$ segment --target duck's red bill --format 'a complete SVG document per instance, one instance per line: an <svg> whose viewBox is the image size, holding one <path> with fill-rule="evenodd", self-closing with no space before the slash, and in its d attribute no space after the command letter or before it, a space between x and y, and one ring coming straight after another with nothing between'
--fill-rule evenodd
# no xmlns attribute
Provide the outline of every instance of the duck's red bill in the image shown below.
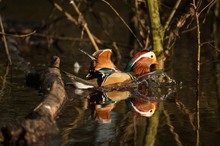
<svg viewBox="0 0 220 146"><path fill-rule="evenodd" d="M159 102L152 102L152 104L156 106L158 103Z"/></svg>
<svg viewBox="0 0 220 146"><path fill-rule="evenodd" d="M155 61L154 64L159 65L160 64L159 61Z"/></svg>

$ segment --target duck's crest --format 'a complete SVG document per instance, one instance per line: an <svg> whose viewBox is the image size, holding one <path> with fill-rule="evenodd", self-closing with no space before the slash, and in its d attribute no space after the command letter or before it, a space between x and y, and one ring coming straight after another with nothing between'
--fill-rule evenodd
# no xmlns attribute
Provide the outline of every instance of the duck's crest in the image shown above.
<svg viewBox="0 0 220 146"><path fill-rule="evenodd" d="M111 59L112 51L109 49L104 49L106 50L102 50L96 51L97 52L93 53L93 55L96 59L96 61L95 70L97 71L103 68L107 68L115 70L116 67L115 66L112 62Z"/></svg>

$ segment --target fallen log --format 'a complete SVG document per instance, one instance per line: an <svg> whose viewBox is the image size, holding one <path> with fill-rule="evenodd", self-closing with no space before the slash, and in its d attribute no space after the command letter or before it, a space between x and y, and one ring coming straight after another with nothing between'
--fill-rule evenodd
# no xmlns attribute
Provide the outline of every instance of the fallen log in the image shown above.
<svg viewBox="0 0 220 146"><path fill-rule="evenodd" d="M48 142L48 137L54 136L58 134L58 129L56 125L56 117L66 101L67 97L65 92L64 85L59 68L60 64L60 60L58 56L54 56L49 67L46 69L39 72L31 73L27 76L27 84L32 85L34 84L29 82L35 79L34 83L36 83L43 94L43 99L41 103L30 113L22 120L19 122L5 126L1 128L0 139L4 145L46 145ZM33 86L36 87L36 85Z"/></svg>

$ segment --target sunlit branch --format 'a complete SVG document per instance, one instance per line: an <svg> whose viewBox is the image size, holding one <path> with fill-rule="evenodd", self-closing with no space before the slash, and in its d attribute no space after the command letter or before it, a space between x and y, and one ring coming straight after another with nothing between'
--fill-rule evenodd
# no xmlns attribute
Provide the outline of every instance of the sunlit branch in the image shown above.
<svg viewBox="0 0 220 146"><path fill-rule="evenodd" d="M96 51L97 50L98 52L99 49L91 32L89 29L87 24L84 18L84 17L76 5L77 4L73 1L75 0L71 0L70 3L75 10L79 17L78 21L83 27L87 33L89 38L90 38L91 42L93 45Z"/></svg>
<svg viewBox="0 0 220 146"><path fill-rule="evenodd" d="M201 63L200 65L201 53L201 40L200 27L199 23L200 24L199 18L198 5L197 5L195 0L193 0L193 6L195 10L195 16L197 28L197 79L196 86L197 84L196 99L197 103L195 104L197 105L196 108L197 124L196 137L197 135L196 146L198 146L200 145L200 67Z"/></svg>
<svg viewBox="0 0 220 146"><path fill-rule="evenodd" d="M177 0L176 4L175 4L173 9L166 22L164 26L164 31L166 31L169 26L170 23L174 15L182 0Z"/></svg>
<svg viewBox="0 0 220 146"><path fill-rule="evenodd" d="M1 35L9 36L21 38L30 36L36 33L36 30L35 30L31 32L26 34L13 34L0 32Z"/></svg>
<svg viewBox="0 0 220 146"><path fill-rule="evenodd" d="M76 19L71 16L71 14L66 11L58 4L52 0L48 0L54 7L65 15L67 19L77 25L78 23Z"/></svg>
<svg viewBox="0 0 220 146"><path fill-rule="evenodd" d="M198 11L198 15L199 15L206 9L213 5L216 1L217 0L213 0L211 1L201 10L200 11L199 13Z"/></svg>
<svg viewBox="0 0 220 146"><path fill-rule="evenodd" d="M77 13L79 17L79 21L78 21L74 18L71 16L71 14L64 10L63 9L61 6L52 0L47 0L51 3L52 3L54 7L65 15L69 21L73 22L74 24L79 25L79 24L82 25L82 26L85 30L87 33L90 40L92 44L95 49L95 50L99 50L99 49L95 41L95 39L93 35L90 31L84 18L82 14L79 10L74 1L72 0L70 2L70 3L73 7Z"/></svg>

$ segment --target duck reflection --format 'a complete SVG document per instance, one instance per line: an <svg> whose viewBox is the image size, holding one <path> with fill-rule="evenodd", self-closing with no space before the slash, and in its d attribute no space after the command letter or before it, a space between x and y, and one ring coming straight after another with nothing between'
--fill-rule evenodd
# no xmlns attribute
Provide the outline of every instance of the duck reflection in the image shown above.
<svg viewBox="0 0 220 146"><path fill-rule="evenodd" d="M95 51L92 56L84 52L86 54L92 59L91 64L87 76L85 77L89 80L95 79L97 85L90 85L85 82L85 84L79 84L79 82L73 81L77 88L86 89L90 89L91 93L89 99L91 106L94 111L93 113L95 118L99 121L106 123L110 122L111 120L110 112L115 108L117 102L121 101L125 101L129 109L141 116L147 117L151 117L154 113L156 109L158 103L166 98L169 94L173 92L173 89L169 88L176 82L168 77L167 74L162 71L157 71L151 72L150 67L153 64L159 64L154 53L150 51L142 51L138 53L130 60L125 69L125 72L118 70L111 60L111 56L112 52L110 49Z"/></svg>
<svg viewBox="0 0 220 146"><path fill-rule="evenodd" d="M95 96L90 97L90 102L90 107L92 111L92 115L98 122L105 123L110 123L111 121L111 114L112 110L116 107L118 101L114 101L108 97L103 96L106 94L102 94L102 98L99 98L97 95ZM146 117L151 117L154 113L157 107L158 102L151 102L148 100L141 98L126 98L128 99L124 100L126 104L128 109L134 112L136 115ZM99 99L101 100L97 102L97 99ZM94 99L96 99L95 103L94 101ZM93 99L93 102L91 102L92 101ZM106 100L107 98L107 102Z"/></svg>
<svg viewBox="0 0 220 146"><path fill-rule="evenodd" d="M116 84L112 84L108 85L98 88L90 94L90 103L93 107L94 113L94 117L100 122L106 123L111 122L111 112L117 105L118 102L125 102L129 110L133 111L137 115L145 117L152 117L155 112L159 103L167 98L171 94L175 91L175 85L176 85L175 81L169 78L165 73L160 71L158 71L142 76L138 77L134 80L130 81L126 81L122 83Z"/></svg>
<svg viewBox="0 0 220 146"><path fill-rule="evenodd" d="M140 98L131 98L127 100L128 105L130 105L133 111L138 115L146 117L151 117L154 113L156 109L157 105L157 102L151 102L147 100Z"/></svg>
<svg viewBox="0 0 220 146"><path fill-rule="evenodd" d="M115 107L115 103L111 103L109 104L101 104L103 105L99 104L95 105L95 109L97 117L97 120L102 122L103 123L107 123L111 122L111 118L110 114L111 110Z"/></svg>
<svg viewBox="0 0 220 146"><path fill-rule="evenodd" d="M110 123L111 121L111 115L110 113L115 106L116 102L111 100L110 98L106 98L102 92L98 91L96 92L92 92L94 93L90 94L89 102L90 104L90 108L92 112L92 117L95 119L99 122L104 123Z"/></svg>

